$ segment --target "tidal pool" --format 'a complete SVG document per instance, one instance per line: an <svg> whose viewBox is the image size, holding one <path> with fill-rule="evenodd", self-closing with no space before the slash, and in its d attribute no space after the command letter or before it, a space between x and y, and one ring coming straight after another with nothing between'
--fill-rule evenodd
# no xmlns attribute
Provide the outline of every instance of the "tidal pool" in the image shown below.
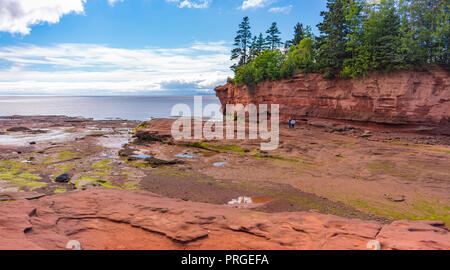
<svg viewBox="0 0 450 270"><path fill-rule="evenodd" d="M150 158L152 156L148 155L132 155L130 156L134 158L143 159Z"/></svg>
<svg viewBox="0 0 450 270"><path fill-rule="evenodd" d="M196 157L192 154L181 153L177 155L174 157L185 158L194 158Z"/></svg>
<svg viewBox="0 0 450 270"><path fill-rule="evenodd" d="M227 162L217 162L213 164L215 167L219 167L223 166L227 164Z"/></svg>

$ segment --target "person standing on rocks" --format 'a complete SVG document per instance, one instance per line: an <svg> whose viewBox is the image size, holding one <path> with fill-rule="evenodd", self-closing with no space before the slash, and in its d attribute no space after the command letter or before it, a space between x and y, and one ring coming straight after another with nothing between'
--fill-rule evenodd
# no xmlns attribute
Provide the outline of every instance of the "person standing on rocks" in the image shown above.
<svg viewBox="0 0 450 270"><path fill-rule="evenodd" d="M290 121L290 125L292 128L293 130L295 127L296 121L294 121L296 120L292 118Z"/></svg>

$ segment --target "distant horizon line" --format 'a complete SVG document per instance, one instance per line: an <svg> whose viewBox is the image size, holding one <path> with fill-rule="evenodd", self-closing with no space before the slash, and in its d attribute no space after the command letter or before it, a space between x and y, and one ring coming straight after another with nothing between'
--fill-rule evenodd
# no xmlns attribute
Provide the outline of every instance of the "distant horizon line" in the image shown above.
<svg viewBox="0 0 450 270"><path fill-rule="evenodd" d="M0 94L0 97L188 97L201 96L212 97L216 97L216 95L214 94L206 94L184 95L172 95L174 94L168 95L148 95L144 94L138 95L124 95L122 94L118 95L114 95L108 94L102 95L96 94L98 95L64 95L42 94L26 94L22 95L18 94L8 94L4 95Z"/></svg>

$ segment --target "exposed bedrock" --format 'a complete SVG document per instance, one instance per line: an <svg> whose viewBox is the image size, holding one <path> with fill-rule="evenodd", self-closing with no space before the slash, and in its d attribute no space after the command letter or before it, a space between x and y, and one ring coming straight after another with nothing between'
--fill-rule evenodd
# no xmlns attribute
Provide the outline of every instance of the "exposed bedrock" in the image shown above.
<svg viewBox="0 0 450 270"><path fill-rule="evenodd" d="M328 80L321 74L304 74L300 73L291 78L277 82L271 81L261 83L253 87L228 84L215 88L216 94L222 104L280 104L280 117L286 119L290 116L298 117L306 116L386 123L416 123L448 126L450 117L450 70L438 70L427 71L396 71L389 74L373 73L366 78L356 79L340 79Z"/></svg>
<svg viewBox="0 0 450 270"><path fill-rule="evenodd" d="M373 222L308 212L275 213L271 214L233 208L227 206L190 202L168 198L144 191L124 191L100 188L73 192L31 200L23 200L0 204L0 249L64 249L69 240L80 241L82 249L367 249L367 243L375 239L380 242L382 249L450 249L450 233L441 221L396 221L388 225Z"/></svg>

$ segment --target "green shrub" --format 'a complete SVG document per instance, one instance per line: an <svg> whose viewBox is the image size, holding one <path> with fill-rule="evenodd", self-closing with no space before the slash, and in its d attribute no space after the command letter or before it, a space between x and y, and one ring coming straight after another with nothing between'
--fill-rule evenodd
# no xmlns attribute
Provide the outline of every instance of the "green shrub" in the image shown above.
<svg viewBox="0 0 450 270"><path fill-rule="evenodd" d="M281 75L280 71L284 61L285 61L285 57L280 50L265 50L257 57L252 61L246 65L241 66L237 68L235 79L234 79L236 83L240 83L248 85L253 85L263 81L272 80L276 81L281 79Z"/></svg>
<svg viewBox="0 0 450 270"><path fill-rule="evenodd" d="M252 85L256 84L256 71L252 64L248 64L250 65L245 65L238 68L237 68L236 72L235 79L234 78L235 83L241 83L247 85Z"/></svg>
<svg viewBox="0 0 450 270"><path fill-rule="evenodd" d="M292 77L294 75L295 71L300 69L306 72L314 71L313 40L309 39L303 39L299 44L291 47L285 56L280 50L265 50L253 60L246 65L241 66L237 68L234 82L237 84L254 85L260 82L269 80L276 81L286 78Z"/></svg>

